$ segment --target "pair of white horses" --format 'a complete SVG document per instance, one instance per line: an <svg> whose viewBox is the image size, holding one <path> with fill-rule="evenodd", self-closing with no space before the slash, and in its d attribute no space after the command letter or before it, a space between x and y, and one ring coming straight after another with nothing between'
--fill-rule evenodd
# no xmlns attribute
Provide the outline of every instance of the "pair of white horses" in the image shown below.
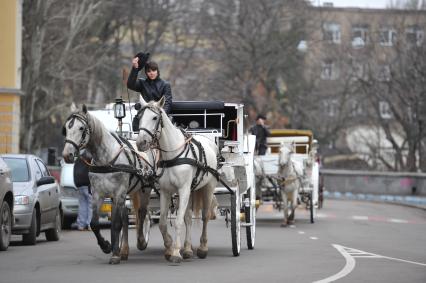
<svg viewBox="0 0 426 283"><path fill-rule="evenodd" d="M143 176L136 177L128 170L121 171L113 168L134 168L141 171L151 168L159 175L156 180L160 193L160 219L159 226L164 242L166 259L174 263L178 263L193 256L191 240L192 208L200 208L202 212L203 227L197 254L201 258L205 258L208 252L207 239L207 225L217 180L213 174L197 173L198 168L190 164L183 164L168 166L164 165L182 156L198 160L201 154L205 160L205 165L213 169L217 168L218 147L214 142L203 136L194 136L189 138L173 125L162 108L164 104L164 98L157 102L151 102L147 103L141 98L141 108L138 113L140 120L139 126L140 130L136 143L140 152L118 141L116 136L105 128L101 121L89 114L85 106L77 113L71 114L64 126L65 144L63 152L63 156L66 162L72 162L81 149L85 148L93 155L92 166L94 172L106 171L102 173L89 173L93 194L93 215L91 227L103 252L111 254L110 263L115 264L128 257L127 210L125 206L125 199L132 187L131 195L136 213L137 235L137 247L141 250L146 249L147 243L142 224L146 216L152 187L143 181ZM111 244L101 236L99 226L99 209L105 197L111 197L113 201L111 232ZM167 229L167 217L172 197L176 192L179 197L178 209L174 227L176 232L173 240ZM120 249L119 240L121 230L123 234L123 243ZM182 243L184 223L186 229L183 250ZM202 147L189 145L197 141ZM156 167L162 162L163 168Z"/></svg>

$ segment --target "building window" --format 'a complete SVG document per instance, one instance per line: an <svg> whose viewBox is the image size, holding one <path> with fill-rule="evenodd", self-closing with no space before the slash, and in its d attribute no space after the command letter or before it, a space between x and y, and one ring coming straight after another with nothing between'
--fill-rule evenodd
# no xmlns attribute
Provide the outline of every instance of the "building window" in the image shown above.
<svg viewBox="0 0 426 283"><path fill-rule="evenodd" d="M384 66L379 66L378 75L377 79L380 81L384 82L392 80L391 79L391 73L390 66L388 65L382 65Z"/></svg>
<svg viewBox="0 0 426 283"><path fill-rule="evenodd" d="M350 102L350 116L354 116L353 117L362 115L363 113L363 111L362 107L361 102L353 100L353 101Z"/></svg>
<svg viewBox="0 0 426 283"><path fill-rule="evenodd" d="M380 45L385 46L393 46L396 41L396 36L397 34L395 30L391 28L383 28L379 30L380 41Z"/></svg>
<svg viewBox="0 0 426 283"><path fill-rule="evenodd" d="M392 114L389 103L384 101L380 101L379 104L379 109L380 117L384 119L390 119L392 116Z"/></svg>
<svg viewBox="0 0 426 283"><path fill-rule="evenodd" d="M324 23L323 28L323 40L332 43L340 44L341 40L341 36L340 25L336 23L328 22L329 23Z"/></svg>
<svg viewBox="0 0 426 283"><path fill-rule="evenodd" d="M325 112L328 116L333 117L337 115L338 109L338 101L334 99L330 99L332 100L325 100L324 102Z"/></svg>
<svg viewBox="0 0 426 283"><path fill-rule="evenodd" d="M361 48L365 46L368 42L368 34L369 26L367 25L357 25L352 27L352 46L355 48Z"/></svg>
<svg viewBox="0 0 426 283"><path fill-rule="evenodd" d="M362 63L357 61L353 61L352 64L352 69L351 78L357 80L357 79L361 79L365 78L365 67Z"/></svg>
<svg viewBox="0 0 426 283"><path fill-rule="evenodd" d="M422 29L421 29L417 26L410 26L412 27L408 27L405 32L406 36L406 41L408 45L413 46L421 46L422 42L423 44L424 33Z"/></svg>
<svg viewBox="0 0 426 283"><path fill-rule="evenodd" d="M321 71L321 79L326 80L334 80L338 78L339 74L338 69L336 65L333 61L334 60L325 60L322 62Z"/></svg>

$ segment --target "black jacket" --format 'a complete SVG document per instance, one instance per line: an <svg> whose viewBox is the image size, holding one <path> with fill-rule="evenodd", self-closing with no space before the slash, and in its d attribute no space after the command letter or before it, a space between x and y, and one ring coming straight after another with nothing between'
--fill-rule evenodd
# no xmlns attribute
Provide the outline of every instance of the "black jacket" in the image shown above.
<svg viewBox="0 0 426 283"><path fill-rule="evenodd" d="M151 80L148 78L137 78L138 73L138 69L132 68L132 69L128 78L127 85L128 88L134 91L140 92L142 96L146 102L154 101L158 101L164 96L165 100L164 109L167 114L171 113L172 103L172 96L171 87L169 83L163 80L158 76L155 80Z"/></svg>
<svg viewBox="0 0 426 283"><path fill-rule="evenodd" d="M255 125L251 127L249 131L254 135L256 135L256 148L257 150L260 145L265 146L267 145L267 138L270 134L270 131L264 126L255 124Z"/></svg>
<svg viewBox="0 0 426 283"><path fill-rule="evenodd" d="M90 183L88 175L89 173L89 168L87 164L80 158L79 158L75 161L74 168L74 182L76 186L77 187L86 186L90 186Z"/></svg>

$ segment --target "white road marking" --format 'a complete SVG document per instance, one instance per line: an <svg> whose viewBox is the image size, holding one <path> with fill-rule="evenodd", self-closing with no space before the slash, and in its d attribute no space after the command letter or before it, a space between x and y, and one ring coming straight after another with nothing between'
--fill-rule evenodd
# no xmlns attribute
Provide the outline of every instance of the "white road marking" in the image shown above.
<svg viewBox="0 0 426 283"><path fill-rule="evenodd" d="M316 283L325 283L332 282L344 277L350 273L355 267L356 262L354 258L346 252L343 246L333 244L333 247L337 249L344 257L346 261L346 263L342 270L334 275L331 276L327 278L317 281L313 282Z"/></svg>
<svg viewBox="0 0 426 283"><path fill-rule="evenodd" d="M303 231L298 231L299 234L305 234L305 232Z"/></svg>
<svg viewBox="0 0 426 283"><path fill-rule="evenodd" d="M357 220L368 220L368 216L352 216L352 219Z"/></svg>
<svg viewBox="0 0 426 283"><path fill-rule="evenodd" d="M310 237L310 239L314 240L318 240L318 238L316 237Z"/></svg>
<svg viewBox="0 0 426 283"><path fill-rule="evenodd" d="M346 261L344 268L339 272L327 278L313 282L316 283L325 283L332 282L344 277L350 273L355 267L356 262L354 258L377 258L393 260L408 263L414 264L422 266L426 266L426 263L423 263L396 258L384 256L355 249L342 246L335 244L331 245L338 250L342 254Z"/></svg>
<svg viewBox="0 0 426 283"><path fill-rule="evenodd" d="M397 223L408 223L408 222L407 220L399 219L392 218L387 220L390 222Z"/></svg>

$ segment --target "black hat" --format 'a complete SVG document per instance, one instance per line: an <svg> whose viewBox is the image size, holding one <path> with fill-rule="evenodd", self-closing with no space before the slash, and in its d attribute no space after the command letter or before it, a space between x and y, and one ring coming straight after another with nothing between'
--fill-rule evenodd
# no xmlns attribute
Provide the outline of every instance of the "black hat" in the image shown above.
<svg viewBox="0 0 426 283"><path fill-rule="evenodd" d="M267 119L266 116L262 115L263 114L258 114L256 118L256 120L262 119L265 120Z"/></svg>

